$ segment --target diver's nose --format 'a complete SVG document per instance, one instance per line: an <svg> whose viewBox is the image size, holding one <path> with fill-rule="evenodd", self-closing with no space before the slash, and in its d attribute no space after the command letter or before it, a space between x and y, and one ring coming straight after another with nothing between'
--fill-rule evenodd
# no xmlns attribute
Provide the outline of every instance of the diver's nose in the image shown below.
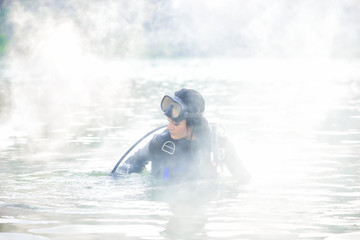
<svg viewBox="0 0 360 240"><path fill-rule="evenodd" d="M167 130L172 130L173 128L173 124L170 122L169 121L167 128Z"/></svg>

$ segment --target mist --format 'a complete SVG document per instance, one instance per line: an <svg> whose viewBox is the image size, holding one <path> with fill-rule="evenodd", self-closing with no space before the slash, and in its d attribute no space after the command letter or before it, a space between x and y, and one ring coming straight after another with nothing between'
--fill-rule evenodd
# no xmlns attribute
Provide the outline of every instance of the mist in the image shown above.
<svg viewBox="0 0 360 240"><path fill-rule="evenodd" d="M236 1L232 0L220 1L199 1L195 4L191 1L138 1L134 2L124 1L85 1L81 0L71 1L48 1L11 1L2 3L9 10L8 23L12 28L12 40L8 50L9 56L35 56L47 51L49 55L58 55L61 50L66 50L62 54L71 53L74 47L78 49L72 55L94 55L98 57L138 58L220 57L359 57L359 9L358 1L290 1L281 0L271 1Z"/></svg>
<svg viewBox="0 0 360 240"><path fill-rule="evenodd" d="M103 137L118 126L130 127L132 123L121 120L134 116L133 111L143 110L136 102L148 102L145 97L134 93L133 86L146 87L146 81L153 85L153 81L161 83L159 95L170 93L185 85L198 89L204 79L210 82L224 79L237 82L246 81L265 85L275 80L286 82L314 82L315 90L324 86L325 78L352 81L358 77L357 62L348 63L360 56L360 34L359 19L360 6L357 1L250 1L227 0L223 1L181 1L87 1L83 0L67 1L1 1L5 21L1 25L2 36L6 41L5 50L1 59L1 78L0 117L5 145L12 144L8 137L55 138L52 142L61 144L91 128L102 129ZM144 112L144 125L140 132L153 126L151 119L155 116L156 125L161 117L154 99L149 112ZM275 106L284 105L278 97L284 89L266 96ZM229 121L222 112L211 111L207 114L215 121ZM323 96L316 105L323 113L327 101L334 98ZM202 92L210 103L214 93L211 88L204 87ZM293 112L302 100L293 100L294 106L288 106L286 112ZM343 92L334 93L332 88L324 92L325 96L337 96ZM308 97L313 99L318 95L317 91L307 91ZM297 115L307 115L318 110L301 111ZM208 104L210 110L218 109L216 104ZM126 101L130 98L136 98L133 104ZM237 115L232 121L242 121ZM85 112L92 110L92 117ZM245 97L249 96L250 92L245 92ZM280 122L288 122L284 117ZM234 89L239 92L244 89Z"/></svg>
<svg viewBox="0 0 360 240"><path fill-rule="evenodd" d="M28 238L103 239L107 237L165 239L159 232L168 229L177 234L190 229L204 239L230 236L234 239L263 239L266 234L272 239L323 239L333 233L359 230L356 220L359 207L359 170L360 29L360 0L222 0L136 0L0 0L0 179L0 220L3 232L16 230L14 240L25 234ZM221 123L252 178L251 184L244 186L226 184L218 191L202 192L198 185L190 185L187 194L182 185L173 189L151 188L147 176L139 175L117 179L110 178L109 174L118 159L133 143L150 130L167 123L159 107L161 96L173 93L183 87L196 89L204 96L206 103L205 117L212 123ZM154 195L165 195L174 201L168 206L167 201ZM9 233L1 233L0 237L7 237ZM149 230L140 233L139 228Z"/></svg>
<svg viewBox="0 0 360 240"><path fill-rule="evenodd" d="M8 40L5 54L2 58L2 85L8 84L9 91L5 91L7 103L23 114L36 115L38 103L51 105L40 111L52 119L59 105L75 106L110 98L115 93L111 85L119 81L126 83L129 79L144 74L144 65L138 60L151 59L199 58L203 59L244 58L290 59L299 58L311 59L318 58L357 58L360 54L360 28L358 24L360 16L360 6L357 1L287 1L283 0L271 1L199 1L195 4L191 1L86 1L82 0L68 1L26 1L2 1L2 7L7 13L2 30ZM32 87L30 91L25 85L30 81L36 81L39 87ZM7 106L2 106L1 115L6 114L6 110ZM252 77L246 74L241 77ZM23 91L31 92L30 96Z"/></svg>

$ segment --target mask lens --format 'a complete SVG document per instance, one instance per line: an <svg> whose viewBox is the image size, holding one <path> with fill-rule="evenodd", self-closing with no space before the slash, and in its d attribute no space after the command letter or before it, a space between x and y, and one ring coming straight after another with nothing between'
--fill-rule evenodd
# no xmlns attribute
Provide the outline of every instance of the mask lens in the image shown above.
<svg viewBox="0 0 360 240"><path fill-rule="evenodd" d="M164 111L166 111L170 105L171 105L173 101L167 96L165 96L162 101L161 104L161 109Z"/></svg>
<svg viewBox="0 0 360 240"><path fill-rule="evenodd" d="M165 96L162 101L161 104L161 109L165 112L170 106L174 106L172 108L172 117L175 118L179 117L182 109L180 104L172 100L170 97L166 96Z"/></svg>
<svg viewBox="0 0 360 240"><path fill-rule="evenodd" d="M180 116L181 110L181 106L177 103L175 102L173 105L172 114L174 118L176 118Z"/></svg>

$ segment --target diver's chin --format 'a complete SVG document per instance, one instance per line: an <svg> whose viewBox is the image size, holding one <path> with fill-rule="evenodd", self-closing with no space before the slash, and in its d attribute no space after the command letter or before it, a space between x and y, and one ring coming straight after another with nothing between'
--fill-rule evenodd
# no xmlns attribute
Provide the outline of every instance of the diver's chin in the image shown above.
<svg viewBox="0 0 360 240"><path fill-rule="evenodd" d="M173 140L178 140L180 138L175 137L177 136L172 134L170 135Z"/></svg>

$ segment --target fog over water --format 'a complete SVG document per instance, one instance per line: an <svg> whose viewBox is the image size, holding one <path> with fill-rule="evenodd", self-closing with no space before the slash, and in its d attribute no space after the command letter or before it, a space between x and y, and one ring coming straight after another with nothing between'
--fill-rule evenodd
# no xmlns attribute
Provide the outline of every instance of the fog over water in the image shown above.
<svg viewBox="0 0 360 240"><path fill-rule="evenodd" d="M0 58L0 239L242 239L313 240L358 239L360 230L360 24L360 0L320 0L316 1L260 0L247 1L239 0L169 0L131 1L97 0L1 0L0 49L5 49ZM206 119L222 124L252 176L251 184L239 185L225 173L218 187L193 184L168 187L155 186L148 175L134 174L114 179L109 174L116 162L129 147L144 134L167 122L159 108L161 97L184 87L198 89L206 100Z"/></svg>
<svg viewBox="0 0 360 240"><path fill-rule="evenodd" d="M360 54L359 1L290 1L280 0L271 2L265 1L200 1L196 4L191 1L85 1L81 0L69 1L3 1L2 7L7 9L7 19L5 32L10 36L6 54L2 60L3 85L10 90L3 92L6 103L2 114L5 119L10 115L20 113L22 119L49 122L61 125L72 122L58 112L70 112L86 105L97 103L101 106L120 93L117 86L120 81L124 84L120 95L126 95L129 91L126 87L130 79L154 77L160 80L178 77L176 69L164 68L153 70L150 59L186 59L199 62L220 61L224 59L240 59L251 63L239 64L233 63L226 69L211 66L211 72L203 67L191 69L189 78L205 73L211 77L228 76L239 81L257 77L262 81L279 78L279 74L287 80L298 78L303 82L307 76L291 74L294 70L315 77L316 74L338 74L347 74L345 81L352 80L357 77L352 75L357 65L344 63L339 67L328 66L329 59L356 59ZM251 71L244 67L250 64ZM263 71L271 71L260 75ZM11 111L7 105L11 104Z"/></svg>

